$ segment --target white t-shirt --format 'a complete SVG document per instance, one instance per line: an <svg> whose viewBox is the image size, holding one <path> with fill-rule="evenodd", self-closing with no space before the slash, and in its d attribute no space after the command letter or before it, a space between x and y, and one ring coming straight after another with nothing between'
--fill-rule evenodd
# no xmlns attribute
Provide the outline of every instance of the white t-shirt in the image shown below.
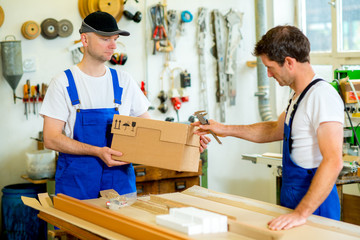
<svg viewBox="0 0 360 240"><path fill-rule="evenodd" d="M110 69L106 66L106 73L100 77L92 77L82 72L76 65L70 68L73 75L80 102L79 108L84 109L115 108L114 98L113 85ZM66 122L64 130L66 136L73 138L73 131L75 123L76 113L76 107L72 105L67 89L68 84L68 80L65 73L64 71L51 80L40 111L41 116L45 115L49 117L57 119ZM133 116L139 116L146 112L150 104L147 99L141 91L139 87L133 79L127 72L121 71L117 71L119 81L119 85L123 88L122 99L122 104L118 106L120 115Z"/></svg>
<svg viewBox="0 0 360 240"><path fill-rule="evenodd" d="M344 105L339 95L333 87L328 83L324 81L320 81L311 87L301 101L298 107L293 120L291 133L291 137L293 141L292 146L291 159L299 166L306 169L318 167L323 159L319 148L317 136L317 130L321 122L335 121L344 124ZM297 102L299 95L292 102L289 108L285 121L288 125L290 115L292 111L294 103ZM290 97L294 96L294 91L291 92ZM313 80L318 78L316 75Z"/></svg>

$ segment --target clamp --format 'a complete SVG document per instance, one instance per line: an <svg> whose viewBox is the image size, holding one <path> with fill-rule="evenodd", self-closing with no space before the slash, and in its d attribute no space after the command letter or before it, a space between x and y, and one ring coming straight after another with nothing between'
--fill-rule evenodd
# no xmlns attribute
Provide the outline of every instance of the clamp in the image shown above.
<svg viewBox="0 0 360 240"><path fill-rule="evenodd" d="M204 117L207 113L203 110L202 111L198 111L193 114L195 116L196 116L202 125L209 125L209 124L208 120ZM223 144L222 143L217 136L212 130L209 130L209 131L217 141L219 144Z"/></svg>

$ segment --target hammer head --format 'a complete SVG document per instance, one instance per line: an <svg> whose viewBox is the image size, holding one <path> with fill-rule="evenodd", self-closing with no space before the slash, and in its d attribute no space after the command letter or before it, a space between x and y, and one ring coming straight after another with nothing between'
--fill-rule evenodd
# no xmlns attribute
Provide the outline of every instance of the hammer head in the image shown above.
<svg viewBox="0 0 360 240"><path fill-rule="evenodd" d="M204 125L209 124L208 121L204 116L207 114L206 111L202 110L200 111L198 111L194 113L194 116L196 116L200 122L200 123Z"/></svg>

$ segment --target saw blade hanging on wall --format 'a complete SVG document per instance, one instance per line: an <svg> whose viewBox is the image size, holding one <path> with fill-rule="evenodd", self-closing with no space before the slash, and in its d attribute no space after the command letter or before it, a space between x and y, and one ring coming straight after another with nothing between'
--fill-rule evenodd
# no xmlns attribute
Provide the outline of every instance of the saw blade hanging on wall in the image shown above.
<svg viewBox="0 0 360 240"><path fill-rule="evenodd" d="M54 39L58 36L59 28L58 21L52 18L46 18L41 24L41 34L44 38L49 39Z"/></svg>
<svg viewBox="0 0 360 240"><path fill-rule="evenodd" d="M73 31L73 27L72 23L68 20L67 19L63 19L58 22L58 35L61 37L67 37L71 35Z"/></svg>

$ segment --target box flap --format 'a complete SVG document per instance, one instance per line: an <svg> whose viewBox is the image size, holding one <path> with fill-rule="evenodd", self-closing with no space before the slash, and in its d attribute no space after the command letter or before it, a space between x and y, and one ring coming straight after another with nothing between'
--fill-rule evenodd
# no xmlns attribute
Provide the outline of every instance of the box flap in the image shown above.
<svg viewBox="0 0 360 240"><path fill-rule="evenodd" d="M120 115L114 115L111 131L114 135L115 134L130 136L136 136L137 132L137 129L141 128L154 129L160 131L160 140L163 141L175 143L186 144L188 140L188 130L189 126L185 124L169 122L157 120L141 118L137 117L132 117Z"/></svg>
<svg viewBox="0 0 360 240"><path fill-rule="evenodd" d="M194 134L194 132L199 128L194 126L189 125L188 128L188 133L187 140L186 144L192 146L198 147L200 146L199 137L200 139L199 135Z"/></svg>

